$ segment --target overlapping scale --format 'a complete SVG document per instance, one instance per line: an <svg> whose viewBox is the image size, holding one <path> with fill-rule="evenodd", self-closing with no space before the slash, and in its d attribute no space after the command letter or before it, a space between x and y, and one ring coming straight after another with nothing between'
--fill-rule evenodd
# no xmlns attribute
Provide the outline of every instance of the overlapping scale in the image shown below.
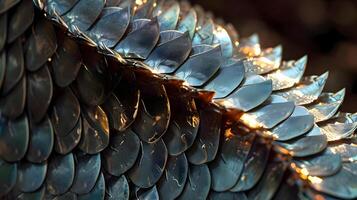
<svg viewBox="0 0 357 200"><path fill-rule="evenodd" d="M189 85L196 86L196 87L201 86L204 84L217 72L221 65L222 61L221 47L218 45L214 46L194 46L191 55L185 63L175 72L175 76L181 79L186 81Z"/></svg>
<svg viewBox="0 0 357 200"><path fill-rule="evenodd" d="M75 173L75 164L72 152L68 154L64 155L57 155L50 159L48 165L47 173L46 178L46 187L48 192L52 195L58 195L63 194L69 190L73 182Z"/></svg>
<svg viewBox="0 0 357 200"><path fill-rule="evenodd" d="M298 167L303 175L316 176L330 176L334 174L340 170L342 166L342 159L340 155L336 154L333 153L328 150L324 150L326 151L321 154L317 155L308 157L306 158L295 159L292 164L294 167Z"/></svg>
<svg viewBox="0 0 357 200"><path fill-rule="evenodd" d="M62 154L66 154L72 151L79 143L82 136L83 127L82 118L83 117L79 117L78 121L76 123L73 128L73 129L68 132L64 136L58 135L60 134L55 134L55 139L54 148L56 152Z"/></svg>
<svg viewBox="0 0 357 200"><path fill-rule="evenodd" d="M245 73L244 62L241 60L230 60L222 66L216 74L204 87L205 90L208 90L215 91L215 95L214 98L224 98L227 96L236 89L243 80Z"/></svg>
<svg viewBox="0 0 357 200"><path fill-rule="evenodd" d="M9 16L8 27L7 32L8 30L7 37L7 43L11 43L28 29L31 25L33 21L34 17L34 9L31 1L21 1L15 8L14 12ZM7 0L5 0L5 5L6 3Z"/></svg>
<svg viewBox="0 0 357 200"><path fill-rule="evenodd" d="M235 108L241 110L245 112L250 110L258 106L266 100L268 99L271 94L272 90L272 84L271 80L265 80L260 78L256 76L249 76L251 77L246 77L246 79L242 86L238 88L232 93L222 100L216 101L228 108Z"/></svg>
<svg viewBox="0 0 357 200"><path fill-rule="evenodd" d="M25 108L26 100L26 94L27 90L26 85L26 76L24 75L21 79L9 93L4 96L0 98L0 111L1 109L3 115L11 119L14 119L20 116L23 112Z"/></svg>
<svg viewBox="0 0 357 200"><path fill-rule="evenodd" d="M82 195L78 195L78 200L91 200L93 199L104 200L105 196L105 187L106 189L105 181L103 173L100 173L100 174L93 189L88 193Z"/></svg>
<svg viewBox="0 0 357 200"><path fill-rule="evenodd" d="M187 11L187 13L182 14L183 16L183 18L178 22L177 29L178 30L182 32L184 32L188 31L190 38L194 38L192 37L194 36L197 22L197 15L195 10L191 8ZM182 13L182 8L181 11Z"/></svg>
<svg viewBox="0 0 357 200"><path fill-rule="evenodd" d="M128 27L130 21L131 7L123 8L112 7L108 7L103 9L102 14L97 22L92 26L88 32L88 35L93 41L101 46L103 46L111 48L116 45L117 42L121 39Z"/></svg>
<svg viewBox="0 0 357 200"><path fill-rule="evenodd" d="M209 162L215 159L219 147L220 135L221 137L222 114L214 107L210 107L200 110L200 124L196 138L192 146L188 150L186 155L190 163L197 165L201 165L205 163Z"/></svg>
<svg viewBox="0 0 357 200"><path fill-rule="evenodd" d="M145 93L143 91L141 94L142 99L140 103L137 118L133 124L132 129L139 137L142 140L149 143L154 143L160 139L166 131L169 124L170 116L170 106L165 87L162 85L154 85L150 89L146 90L142 88Z"/></svg>
<svg viewBox="0 0 357 200"><path fill-rule="evenodd" d="M133 82L135 80L135 76L133 73L129 73L130 75L123 77L120 81L117 87L115 88L114 93L118 97L119 103L121 108L115 107L107 110L106 103L102 105L107 114L109 119L109 123L111 123L111 119L110 118L116 115L115 113L119 114L116 110L120 111L120 117L117 122L119 124L112 123L112 128L113 128L119 131L123 131L126 129L134 122L138 112L140 100L140 91ZM108 97L106 101L110 101L110 97Z"/></svg>
<svg viewBox="0 0 357 200"><path fill-rule="evenodd" d="M153 19L144 21L137 27L115 46L115 50L119 53L129 58L133 58L146 59L155 46L159 39L159 31L160 33L158 19L154 17Z"/></svg>
<svg viewBox="0 0 357 200"><path fill-rule="evenodd" d="M143 188L135 188L134 190L135 194L133 196L134 199L143 200L159 200L159 196L156 185L152 187L147 189Z"/></svg>
<svg viewBox="0 0 357 200"><path fill-rule="evenodd" d="M306 135L297 138L282 142L276 142L277 147L278 151L291 155L295 157L303 157L316 154L322 151L326 148L327 144L327 137L323 134L321 133L320 128L315 125Z"/></svg>
<svg viewBox="0 0 357 200"><path fill-rule="evenodd" d="M134 122L138 112L140 99L140 91L136 88L128 87L132 83L120 82L114 93L116 93L108 97L106 101L102 106L104 110L108 116L109 122L111 128L120 131L124 131Z"/></svg>
<svg viewBox="0 0 357 200"><path fill-rule="evenodd" d="M347 138L351 136L355 131L357 128L357 123L346 117L336 117L331 119L324 122L321 122L319 125L321 129L323 134L327 136L328 141L335 141Z"/></svg>
<svg viewBox="0 0 357 200"><path fill-rule="evenodd" d="M179 19L180 7L178 2L174 1L170 3L169 1L165 2L164 0L162 4L163 5L157 5L154 11L158 16L158 20L160 29L160 31L170 30L174 30L176 27L177 23Z"/></svg>
<svg viewBox="0 0 357 200"><path fill-rule="evenodd" d="M82 101L89 105L96 105L100 104L104 101L105 89L103 83L93 74L90 71L86 66L82 65L82 66L79 71L78 77L76 80L76 87ZM90 83L90 87L86 87L89 85Z"/></svg>
<svg viewBox="0 0 357 200"><path fill-rule="evenodd" d="M237 135L231 130L231 127L225 130L224 137L223 135L222 139L220 152L219 152L216 159L211 163L209 165L210 172L212 180L211 186L213 190L219 192L226 191L233 187L237 182L243 170L245 162L254 139L254 134L242 135L238 135L242 133L236 133Z"/></svg>
<svg viewBox="0 0 357 200"><path fill-rule="evenodd" d="M313 128L314 124L313 116L310 115L307 109L301 106L295 106L294 110L290 117L283 122L278 125L271 130L273 136L276 140L280 141L284 141L292 139L302 135L306 133Z"/></svg>
<svg viewBox="0 0 357 200"><path fill-rule="evenodd" d="M0 14L0 51L2 51L5 45L7 37L7 31L8 27L7 26L8 18L7 13L2 13L4 14Z"/></svg>
<svg viewBox="0 0 357 200"><path fill-rule="evenodd" d="M25 47L26 52L25 57L26 68L30 71L35 71L39 69L55 52L57 47L56 34L54 28L52 24L46 20L43 19L36 22L32 30L32 34L26 42Z"/></svg>
<svg viewBox="0 0 357 200"><path fill-rule="evenodd" d="M106 148L102 155L103 162L104 168L109 174L116 176L120 176L132 167L137 159L139 152L141 148L140 140L136 134L129 129L124 132L114 133L115 134L111 140L111 142L108 148Z"/></svg>
<svg viewBox="0 0 357 200"><path fill-rule="evenodd" d="M133 18L136 19L140 19L151 18L153 13L154 8L156 4L156 0L148 0L146 1L141 1L135 2L136 11L135 12Z"/></svg>
<svg viewBox="0 0 357 200"><path fill-rule="evenodd" d="M244 164L243 170L236 184L230 190L230 191L235 192L246 191L254 187L258 182L263 174L265 168L267 164L270 152L271 146L272 145L267 145L257 139L256 139L252 145L248 155Z"/></svg>
<svg viewBox="0 0 357 200"><path fill-rule="evenodd" d="M106 187L105 195L105 199L112 200L128 200L130 194L128 181L124 175L123 175L119 177L111 177L108 179L106 179L107 186L106 184L105 188Z"/></svg>
<svg viewBox="0 0 357 200"><path fill-rule="evenodd" d="M45 16L59 26L54 26L27 1L5 0L0 3L0 77L1 94L0 101L1 114L0 153L0 174L0 196L8 194L5 198L32 199L161 199L247 199L296 198L298 190L300 196L328 198L356 198L355 173L356 149L354 143L357 117L353 114L336 114L344 95L343 90L335 94L321 93L328 74L301 79L306 63L306 57L293 61L281 63L281 46L261 50L258 35L239 40L236 30L199 7L192 8L187 2L113 0L103 1L65 0L35 0L33 4L46 12ZM292 170L284 174L288 165ZM25 31L32 25L32 30Z"/></svg>
<svg viewBox="0 0 357 200"><path fill-rule="evenodd" d="M79 0L71 0L61 1L51 0L47 0L47 12L49 12L51 14L55 14L62 15L69 11Z"/></svg>
<svg viewBox="0 0 357 200"><path fill-rule="evenodd" d="M345 94L345 89L343 89L335 93L322 93L317 100L310 105L306 106L310 113L314 116L315 120L315 122L319 122L324 121L329 119L335 115L343 101Z"/></svg>
<svg viewBox="0 0 357 200"><path fill-rule="evenodd" d="M41 187L41 188L33 192L25 193L20 193L17 197L17 199L22 200L30 200L28 199L35 200L41 200L45 198L45 192L46 190L44 186Z"/></svg>
<svg viewBox="0 0 357 200"><path fill-rule="evenodd" d="M206 164L203 164L199 165L190 165L187 180L183 191L179 197L177 199L181 200L190 199L205 200L207 197L209 193L211 185L211 178L210 174L209 169Z"/></svg>
<svg viewBox="0 0 357 200"><path fill-rule="evenodd" d="M21 79L23 77L24 73L24 58L22 45L20 40L19 39L14 42L10 44L12 45L5 50L7 50L6 57L6 66L4 82L3 83L1 92L2 96L9 93L16 85Z"/></svg>
<svg viewBox="0 0 357 200"><path fill-rule="evenodd" d="M354 114L346 114L347 116L355 122L357 122L357 113L352 113Z"/></svg>
<svg viewBox="0 0 357 200"><path fill-rule="evenodd" d="M186 157L184 153L181 154L177 156L169 156L164 173L160 179L157 185L157 189L159 194L160 199L163 199L172 200L179 196L183 190L187 179L188 169L188 163Z"/></svg>
<svg viewBox="0 0 357 200"><path fill-rule="evenodd" d="M78 0L78 2L73 4L72 2L69 2L69 4L74 6L67 13L62 16L62 19L69 25L68 27L70 31L75 32L79 31L83 32L87 30L94 22L99 16L104 6L105 2L104 0ZM63 3L62 5L56 5L56 7L61 6L59 7L63 7Z"/></svg>
<svg viewBox="0 0 357 200"><path fill-rule="evenodd" d="M347 162L343 163L344 170L345 169L351 172L355 175L356 175L356 171L357 165L355 162Z"/></svg>
<svg viewBox="0 0 357 200"><path fill-rule="evenodd" d="M289 100L294 102L299 105L303 105L311 103L319 97L327 80L328 74L328 72L325 73L319 76L313 76L304 78L296 87L282 91L276 92L275 94L282 96Z"/></svg>
<svg viewBox="0 0 357 200"><path fill-rule="evenodd" d="M109 125L107 117L105 113L100 106L95 106L93 107L89 107L82 109L83 129L83 133L79 144L79 148L86 153L91 154L95 154L100 152L108 146L109 142Z"/></svg>
<svg viewBox="0 0 357 200"><path fill-rule="evenodd" d="M126 108L113 93L108 98L104 103L102 107L108 117L110 128L115 130L122 131L127 127L127 124L129 116L126 115L125 110Z"/></svg>
<svg viewBox="0 0 357 200"><path fill-rule="evenodd" d="M192 40L194 46L195 45L199 45L203 44L210 45L213 43L215 27L213 20L209 18L205 19L203 18L206 18L202 16L200 17L199 15L198 21L196 27L196 31Z"/></svg>
<svg viewBox="0 0 357 200"><path fill-rule="evenodd" d="M79 97L81 101L88 105L93 106L102 104L109 95L117 85L119 81L120 76L116 72L112 72L108 67L108 60L103 56L96 53L96 49L88 47L81 48L82 57L86 57L80 69L74 85Z"/></svg>
<svg viewBox="0 0 357 200"><path fill-rule="evenodd" d="M75 193L80 195L83 194L89 193L95 185L100 173L101 163L101 159L99 154L90 155L80 152L79 152L74 156L75 162L75 173L73 183L70 190Z"/></svg>
<svg viewBox="0 0 357 200"><path fill-rule="evenodd" d="M166 147L163 141L161 139L155 143L150 144L145 142L141 141L141 153L135 164L131 169L128 174L131 181L137 186L143 188L147 188L151 187L156 184L156 183L162 175L164 171L168 156Z"/></svg>
<svg viewBox="0 0 357 200"><path fill-rule="evenodd" d="M75 80L80 69L81 65L81 54L78 46L76 42L68 37L61 36L64 38L59 43L57 50L55 54L52 58L51 67L52 69L54 82L61 87L66 87Z"/></svg>
<svg viewBox="0 0 357 200"><path fill-rule="evenodd" d="M357 197L357 189L356 191L357 184L355 180L356 176L356 174L355 174L344 167L339 171L339 172L332 176L321 178L318 177L310 178L310 184L315 190L334 196L338 198L351 199L353 199Z"/></svg>
<svg viewBox="0 0 357 200"><path fill-rule="evenodd" d="M247 195L248 199L272 199L272 198L277 190L282 180L287 167L287 163L278 159L274 160L271 160L268 164L260 180L257 185L250 190L249 191Z"/></svg>
<svg viewBox="0 0 357 200"><path fill-rule="evenodd" d="M259 37L257 34L252 34L251 36L244 38L243 38L239 41L238 50L242 57L249 56L251 57L260 55L262 51L260 46Z"/></svg>
<svg viewBox="0 0 357 200"><path fill-rule="evenodd" d="M52 110L50 116L55 133L57 136L61 137L65 136L74 128L78 121L80 116L80 105L76 97L70 88L68 88L68 87L58 93L55 97L56 97L54 101L53 102Z"/></svg>
<svg viewBox="0 0 357 200"><path fill-rule="evenodd" d="M357 154L357 146L354 144L337 144L339 145L334 145L329 148L332 152L341 156L343 161L346 162L355 162L357 159L356 152Z"/></svg>
<svg viewBox="0 0 357 200"><path fill-rule="evenodd" d="M0 179L0 197L4 196L5 195L15 186L17 177L17 173L18 169L17 167L17 163L9 163L4 160L0 159L0 173L3 174Z"/></svg>
<svg viewBox="0 0 357 200"><path fill-rule="evenodd" d="M175 98L170 100L171 106L172 115L169 126L163 138L168 150L169 155L178 155L186 151L194 142L196 138L199 127L200 121L200 117L196 105L195 100L191 97L186 97L184 96L180 98Z"/></svg>
<svg viewBox="0 0 357 200"><path fill-rule="evenodd" d="M27 74L27 107L29 118L34 121L37 122L41 121L46 114L53 95L53 88L51 75L47 65L43 65L38 71Z"/></svg>
<svg viewBox="0 0 357 200"><path fill-rule="evenodd" d="M221 26L216 26L214 32L213 31L214 37L213 43L218 44L220 44L222 53L222 56L226 58L231 58L234 50L232 41L230 36L225 28Z"/></svg>
<svg viewBox="0 0 357 200"><path fill-rule="evenodd" d="M282 56L282 48L280 45L276 47L263 50L259 56L251 58L249 63L246 67L246 72L249 74L265 74L269 72L279 68L281 62Z"/></svg>
<svg viewBox="0 0 357 200"><path fill-rule="evenodd" d="M164 73L171 73L175 71L186 59L189 55L191 51L191 47L192 47L188 32L183 33L176 31L165 31L160 33L161 38L158 45L148 57L144 62L149 65L155 72ZM163 42L163 38L168 39Z"/></svg>
<svg viewBox="0 0 357 200"><path fill-rule="evenodd" d="M46 177L47 169L47 163L45 162L41 164L34 164L29 162L23 161L24 162L20 162L18 166L17 183L16 185L19 189L20 190L24 192L33 192L40 188L42 185Z"/></svg>
<svg viewBox="0 0 357 200"><path fill-rule="evenodd" d="M267 129L271 129L279 123L288 118L293 112L295 107L293 102L289 102L285 99L279 96L273 95L271 95L267 101L263 103L260 107L249 112L243 114L242 118L253 119L263 127Z"/></svg>
<svg viewBox="0 0 357 200"><path fill-rule="evenodd" d="M304 73L307 61L307 56L305 56L296 61L293 61L283 62L281 66L276 70L266 75L266 78L272 80L273 84L273 91L285 89L292 87L300 81Z"/></svg>
<svg viewBox="0 0 357 200"><path fill-rule="evenodd" d="M54 137L54 132L52 124L49 118L47 116L39 123L34 123L31 119L30 122L30 137L28 149L26 155L27 160L34 163L41 163L47 160L51 154L53 149L55 135Z"/></svg>
<svg viewBox="0 0 357 200"><path fill-rule="evenodd" d="M21 160L24 156L27 150L28 145L29 141L29 124L27 116L24 114L18 118L14 120L8 120L0 117L0 126L1 130L0 139L0 158L8 162L13 162Z"/></svg>

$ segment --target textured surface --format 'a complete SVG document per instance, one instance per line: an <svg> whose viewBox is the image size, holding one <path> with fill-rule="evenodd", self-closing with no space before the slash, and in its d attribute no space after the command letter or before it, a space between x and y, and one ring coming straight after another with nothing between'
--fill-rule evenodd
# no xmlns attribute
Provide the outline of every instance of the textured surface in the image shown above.
<svg viewBox="0 0 357 200"><path fill-rule="evenodd" d="M354 132L357 125L357 115L337 112L345 91L335 93L322 93L328 73L318 76L302 77L307 60L306 56L296 61L282 61L282 46L261 49L257 34L245 39L239 39L233 27L217 21L198 7L192 8L188 3L169 1L138 1L122 0L116 1L54 0L34 1L34 7L27 1L6 0L0 4L1 30L6 32L15 31L11 36L0 35L0 41L6 41L1 49L1 68L2 72L0 106L1 113L0 124L0 196L10 199L160 199L261 199L284 198L341 198L352 199L357 197L356 166L356 149ZM286 190L299 191L292 194Z"/></svg>

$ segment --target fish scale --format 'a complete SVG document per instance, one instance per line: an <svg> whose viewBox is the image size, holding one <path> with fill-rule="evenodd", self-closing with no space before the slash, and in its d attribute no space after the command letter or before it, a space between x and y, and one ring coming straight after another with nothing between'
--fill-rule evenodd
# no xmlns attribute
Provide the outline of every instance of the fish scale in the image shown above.
<svg viewBox="0 0 357 200"><path fill-rule="evenodd" d="M5 199L229 199L334 199L357 199L357 174L353 171L357 166L355 157L357 123L355 114L337 112L344 98L344 89L336 93L322 93L328 77L328 72L318 76L302 77L308 60L306 56L295 61L282 61L282 46L262 49L257 34L241 39L232 25L217 20L198 6L192 6L185 1L159 0L138 1L130 0L62 0L2 0L0 4L0 94L0 198Z"/></svg>

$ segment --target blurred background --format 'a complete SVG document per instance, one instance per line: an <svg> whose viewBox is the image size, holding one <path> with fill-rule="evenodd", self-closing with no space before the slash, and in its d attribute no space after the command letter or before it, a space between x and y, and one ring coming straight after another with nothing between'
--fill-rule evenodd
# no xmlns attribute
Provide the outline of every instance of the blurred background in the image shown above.
<svg viewBox="0 0 357 200"><path fill-rule="evenodd" d="M346 87L346 97L342 107L342 111L357 112L357 5L357 0L248 0L190 0L192 4L199 4L206 10L211 11L215 16L233 24L239 32L240 37L246 37L254 33L258 33L263 47L272 47L282 43L283 47L283 56L284 60L297 59L307 54L309 58L306 74L310 75L314 74L318 75L328 70L330 72L325 91L334 92Z"/></svg>

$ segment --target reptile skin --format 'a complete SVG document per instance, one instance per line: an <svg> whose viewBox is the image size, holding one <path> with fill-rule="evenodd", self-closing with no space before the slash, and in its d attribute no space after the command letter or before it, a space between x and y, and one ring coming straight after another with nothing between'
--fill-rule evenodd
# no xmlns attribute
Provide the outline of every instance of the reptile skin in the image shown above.
<svg viewBox="0 0 357 200"><path fill-rule="evenodd" d="M328 77L327 71L319 76L303 76L307 61L306 56L296 60L282 61L282 47L261 48L257 34L241 40L233 26L215 18L198 6L193 6L184 1L142 0L0 0L0 199L44 199L165 199L215 199L219 200L242 199L357 199L357 141L355 131L357 127L357 114L338 112L345 93L345 89L332 93L322 92Z"/></svg>

